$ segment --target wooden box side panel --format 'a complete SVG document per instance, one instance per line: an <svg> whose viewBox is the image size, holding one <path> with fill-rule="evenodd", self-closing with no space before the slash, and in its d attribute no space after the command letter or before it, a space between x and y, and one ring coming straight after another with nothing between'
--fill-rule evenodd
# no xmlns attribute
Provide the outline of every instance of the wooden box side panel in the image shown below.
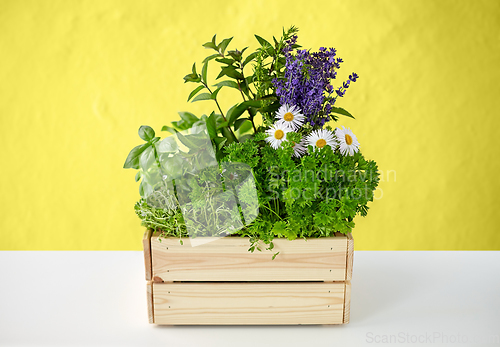
<svg viewBox="0 0 500 347"><path fill-rule="evenodd" d="M147 229L144 234L142 242L143 246L144 259L145 265L145 275L146 281L151 281L152 279L152 267L151 246L151 237L152 233L151 229Z"/></svg>
<svg viewBox="0 0 500 347"><path fill-rule="evenodd" d="M154 323L168 325L256 325L285 324L342 324L344 320L345 283L312 282L292 283L278 283L153 283Z"/></svg>
<svg viewBox="0 0 500 347"><path fill-rule="evenodd" d="M149 323L153 324L154 323L154 313L153 294L153 286L151 282L149 280L147 283L147 306Z"/></svg>
<svg viewBox="0 0 500 347"><path fill-rule="evenodd" d="M252 253L248 251L250 245L248 238L228 237L217 239L192 248L189 239L183 239L183 245L175 238L159 238L155 236L151 236L152 268L152 278L156 281L290 281L342 281L346 280L347 252L348 237L343 235L337 237L310 239L306 240L300 239L290 241L286 239L274 239L274 250ZM272 254L278 252L278 256L272 261Z"/></svg>
<svg viewBox="0 0 500 347"><path fill-rule="evenodd" d="M354 248L354 241L352 236L352 232L347 235L347 252L346 273L346 280L349 281L352 279L353 264Z"/></svg>
<svg viewBox="0 0 500 347"><path fill-rule="evenodd" d="M350 319L350 310L351 290L351 282L346 280L345 285L344 304L344 310L343 323L345 324L349 323Z"/></svg>

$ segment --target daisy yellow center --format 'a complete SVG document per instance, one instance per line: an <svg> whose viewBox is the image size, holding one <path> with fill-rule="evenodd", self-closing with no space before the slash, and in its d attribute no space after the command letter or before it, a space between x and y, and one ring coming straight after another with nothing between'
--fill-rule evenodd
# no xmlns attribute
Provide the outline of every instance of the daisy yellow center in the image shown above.
<svg viewBox="0 0 500 347"><path fill-rule="evenodd" d="M318 148L323 148L327 143L326 144L326 140L322 139L319 139L318 141L317 139L316 146Z"/></svg>
<svg viewBox="0 0 500 347"><path fill-rule="evenodd" d="M284 132L281 130L279 129L275 131L274 136L277 140L281 140L284 136Z"/></svg>
<svg viewBox="0 0 500 347"><path fill-rule="evenodd" d="M284 120L289 122L293 120L294 119L294 115L290 112L286 112L288 113L285 113L284 118Z"/></svg>
<svg viewBox="0 0 500 347"><path fill-rule="evenodd" d="M349 134L345 134L345 140L347 145L351 145L352 143L352 138Z"/></svg>

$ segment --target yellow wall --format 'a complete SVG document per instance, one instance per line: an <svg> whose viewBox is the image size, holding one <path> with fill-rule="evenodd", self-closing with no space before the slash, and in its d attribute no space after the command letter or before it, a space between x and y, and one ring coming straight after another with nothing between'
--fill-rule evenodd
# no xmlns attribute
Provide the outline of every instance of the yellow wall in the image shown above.
<svg viewBox="0 0 500 347"><path fill-rule="evenodd" d="M141 124L149 124L157 130L177 117L176 111L190 110L199 115L210 107L206 103L186 104L186 98L193 85L183 84L182 77L189 72L192 64L210 53L200 46L216 33L221 38L235 36L231 47L256 46L253 33L268 38L281 33L282 26L296 25L300 28L299 43L306 47L334 46L345 61L339 77L345 78L353 70L361 76L340 103L357 117L357 121L342 121L358 135L365 156L376 160L384 174L383 197L372 204L368 218L358 218L354 233L358 250L429 249L500 249L500 215L498 211L500 127L498 84L500 80L500 1L415 0L315 1L38 1L0 0L0 156L2 164L0 186L0 250L139 250L143 230L132 208L139 195L133 170L123 170L122 165L129 150L140 142L136 131ZM224 109L237 97L227 92ZM387 180L386 173L392 170L396 172Z"/></svg>

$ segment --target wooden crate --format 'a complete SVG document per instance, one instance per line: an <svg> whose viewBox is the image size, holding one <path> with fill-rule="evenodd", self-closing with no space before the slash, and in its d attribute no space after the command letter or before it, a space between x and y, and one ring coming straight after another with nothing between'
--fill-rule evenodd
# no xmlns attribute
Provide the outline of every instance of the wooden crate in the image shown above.
<svg viewBox="0 0 500 347"><path fill-rule="evenodd" d="M202 245L191 247L190 239L183 239L183 246L177 238L161 238L146 231L143 241L146 270L149 322L164 325L192 325L321 324L343 324L349 322L349 314L353 251L353 240L351 235L338 234L334 237L303 240L275 239L273 252L268 251L249 253L248 249L250 244L248 238L232 237L209 239ZM273 261L272 254L276 252L281 252Z"/></svg>

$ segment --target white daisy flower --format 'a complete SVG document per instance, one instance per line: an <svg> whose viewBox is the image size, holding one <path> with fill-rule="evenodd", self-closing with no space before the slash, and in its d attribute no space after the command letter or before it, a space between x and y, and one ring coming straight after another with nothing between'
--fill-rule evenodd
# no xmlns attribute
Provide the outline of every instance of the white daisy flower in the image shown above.
<svg viewBox="0 0 500 347"><path fill-rule="evenodd" d="M298 158L299 158L307 152L307 143L303 140L302 139L299 143L295 143L292 147L294 149L294 153L293 155Z"/></svg>
<svg viewBox="0 0 500 347"><path fill-rule="evenodd" d="M305 117L302 113L301 115L301 111L298 107L291 105L285 104L280 107L276 114L275 118L278 119L278 122L284 124L290 128L290 129L295 131L303 125Z"/></svg>
<svg viewBox="0 0 500 347"><path fill-rule="evenodd" d="M345 129L342 125L342 128L336 128L335 133L337 140L339 144L339 148L342 155L348 155L352 156L359 151L360 144L357 139L357 138L349 128Z"/></svg>
<svg viewBox="0 0 500 347"><path fill-rule="evenodd" d="M270 127L270 129L266 130L266 132L268 136L265 140L275 149L278 149L281 145L282 142L286 140L286 134L291 131L286 125L277 122Z"/></svg>
<svg viewBox="0 0 500 347"><path fill-rule="evenodd" d="M326 129L314 130L306 139L307 144L320 149L328 145L334 150L335 150L337 146L337 142L333 133Z"/></svg>

